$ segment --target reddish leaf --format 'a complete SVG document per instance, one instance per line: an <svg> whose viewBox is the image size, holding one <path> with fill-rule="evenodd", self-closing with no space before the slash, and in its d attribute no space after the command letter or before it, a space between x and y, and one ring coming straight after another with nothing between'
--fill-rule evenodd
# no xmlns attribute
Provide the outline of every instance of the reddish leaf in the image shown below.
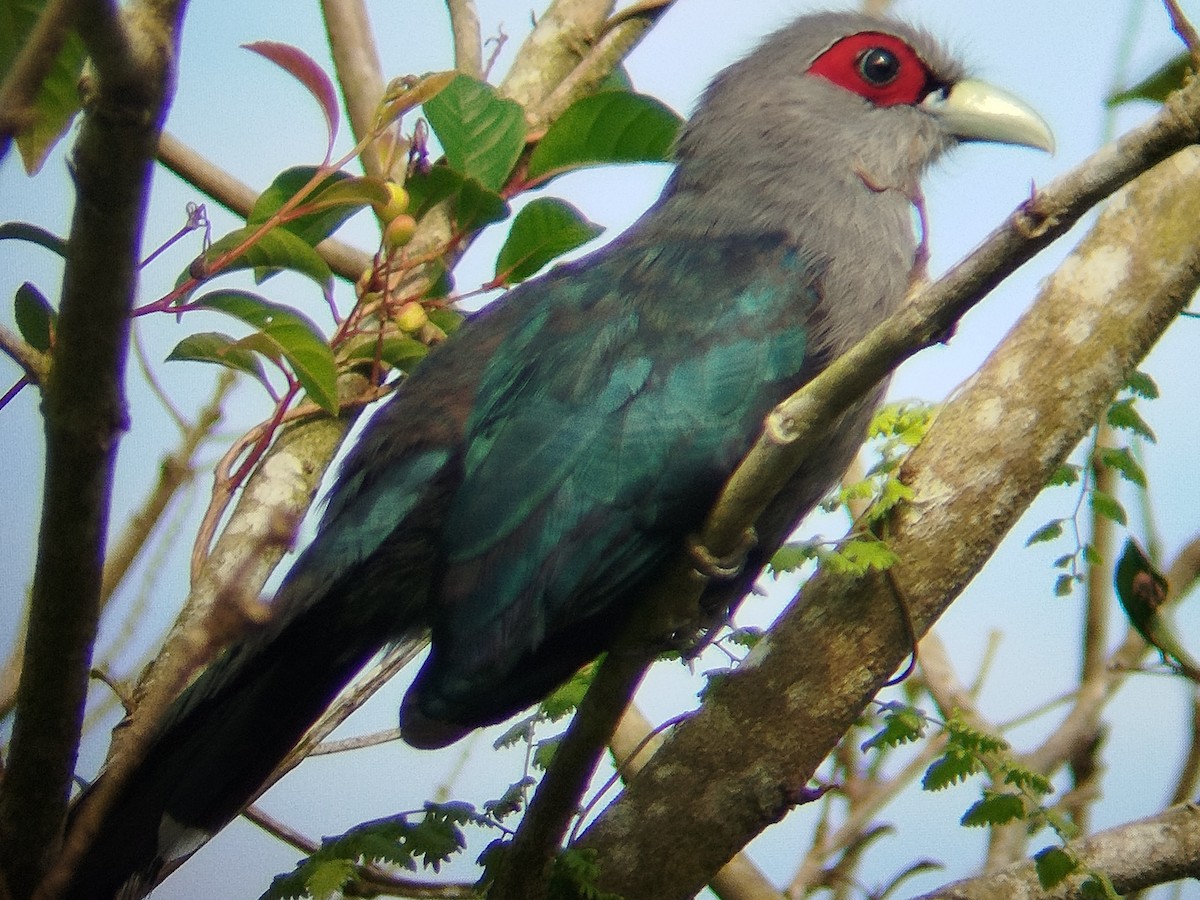
<svg viewBox="0 0 1200 900"><path fill-rule="evenodd" d="M258 54L276 64L301 82L320 105L327 121L330 150L339 127L339 110L336 92L331 80L316 62L301 50L291 45L279 42L265 40L241 45L246 49Z"/></svg>

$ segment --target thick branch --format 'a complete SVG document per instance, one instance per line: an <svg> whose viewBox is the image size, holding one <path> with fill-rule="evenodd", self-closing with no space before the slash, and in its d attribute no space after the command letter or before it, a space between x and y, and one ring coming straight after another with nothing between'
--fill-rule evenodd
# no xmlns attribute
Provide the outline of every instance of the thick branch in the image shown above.
<svg viewBox="0 0 1200 900"><path fill-rule="evenodd" d="M382 68L367 12L361 0L322 0L322 13L340 88L356 142L360 141L374 130L378 107L385 90ZM392 134L380 134L360 155L364 171L372 177L387 178Z"/></svg>
<svg viewBox="0 0 1200 900"><path fill-rule="evenodd" d="M1200 154L1190 150L1163 164L1110 206L1096 228L969 386L945 409L905 469L918 501L900 510L888 541L903 562L891 573L903 590L917 632L922 635L963 588L1166 326L1176 317L1200 280L1200 251L1180 224L1200 215ZM911 648L887 578L876 575L853 580L822 574L815 578L736 677L714 689L701 713L679 727L644 772L580 841L603 859L602 886L629 899L690 896L725 860L801 798L808 777ZM1014 228L992 237L983 252L917 299L905 315L915 317L908 334L932 335L951 323L941 313L918 315L955 286L988 289L1008 266L983 263L998 246L1001 261L1029 255ZM1100 188L1093 170L1119 171L1120 152L1111 149L1033 202L1044 211L1046 195L1058 196L1068 182L1093 199ZM1145 134L1123 140L1121 147L1157 148L1140 158L1157 158L1171 142L1164 136L1175 113L1170 111ZM881 358L893 350L890 322L874 345ZM800 421L822 421L833 407L814 404ZM849 354L857 366L878 367L877 359L857 348ZM696 798L685 818L665 799ZM1174 140L1187 141L1195 130L1186 116ZM833 397L853 390L828 383L822 386ZM845 358L834 367L845 377Z"/></svg>
<svg viewBox="0 0 1200 900"><path fill-rule="evenodd" d="M79 739L93 643L96 629L115 451L127 419L123 381L145 208L158 133L173 89L177 31L184 7L183 2L130 6L124 15L112 4L86 4L77 26L93 60L92 92L73 158L77 195L64 276L51 379L44 393L46 464L43 508L24 659L6 778L0 796L0 853L13 896L29 896L60 840Z"/></svg>
<svg viewBox="0 0 1200 900"><path fill-rule="evenodd" d="M1194 804L1173 807L1155 816L1122 825L1074 843L1071 848L1083 866L1107 873L1119 894L1187 878L1200 878L1200 812ZM923 896L918 900L1078 900L1086 895L1079 888L1086 875L1082 871L1049 891L1041 887L1032 863L1025 862L999 872L954 883Z"/></svg>

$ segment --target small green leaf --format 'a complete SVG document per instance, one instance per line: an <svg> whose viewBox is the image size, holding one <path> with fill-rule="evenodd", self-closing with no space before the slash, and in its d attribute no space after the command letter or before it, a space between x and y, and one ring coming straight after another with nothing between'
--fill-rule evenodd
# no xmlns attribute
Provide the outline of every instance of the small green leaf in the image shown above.
<svg viewBox="0 0 1200 900"><path fill-rule="evenodd" d="M1152 377L1142 371L1134 370L1127 378L1125 388L1138 397L1150 400L1157 399L1160 394L1158 386Z"/></svg>
<svg viewBox="0 0 1200 900"><path fill-rule="evenodd" d="M283 228L299 237L312 247L332 234L348 219L364 207L373 203L387 201L387 189L382 183L374 179L352 177L343 172L335 171L318 183L301 205L308 212L281 224ZM318 171L314 166L300 166L283 170L258 197L247 219L247 225L258 225L267 221L312 180Z"/></svg>
<svg viewBox="0 0 1200 900"><path fill-rule="evenodd" d="M326 291L332 279L332 272L328 265L309 243L284 228L276 227L265 232L239 254L228 261L219 271L228 272L243 269L285 269L295 271L310 278ZM208 273L221 257L235 250L259 230L260 225L248 225L226 235L212 244L203 255L183 272L177 282L177 286L188 280L198 265L203 273Z"/></svg>
<svg viewBox="0 0 1200 900"><path fill-rule="evenodd" d="M561 742L563 736L560 735L538 741L534 749L531 762L534 767L543 771L548 770L552 762L557 749Z"/></svg>
<svg viewBox="0 0 1200 900"><path fill-rule="evenodd" d="M493 191L498 190L507 180L525 145L526 126L522 107L513 100L501 98L490 85L461 74L424 104L424 113L444 150L450 166Z"/></svg>
<svg viewBox="0 0 1200 900"><path fill-rule="evenodd" d="M357 869L353 861L345 859L331 859L316 861L307 874L305 886L309 895L315 900L329 900L342 895L342 890L354 879Z"/></svg>
<svg viewBox="0 0 1200 900"><path fill-rule="evenodd" d="M27 174L34 175L40 170L54 145L67 131L81 105L79 81L87 53L76 31L72 29L65 34L63 42L41 84L31 106L32 118L22 124L16 135L16 142ZM0 12L0 75L7 74L18 51L34 30L45 2L9 3Z"/></svg>
<svg viewBox="0 0 1200 900"><path fill-rule="evenodd" d="M56 321L56 312L42 293L31 282L25 282L17 289L14 299L14 308L15 322L22 337L31 347L42 352L48 352L53 344Z"/></svg>
<svg viewBox="0 0 1200 900"><path fill-rule="evenodd" d="M861 744L860 750L891 748L919 740L924 735L925 717L917 710L904 704L897 704L890 708L885 715L883 728Z"/></svg>
<svg viewBox="0 0 1200 900"><path fill-rule="evenodd" d="M360 334L350 339L339 348L338 359L353 365L373 365L377 359L387 367L408 373L428 354L430 348L419 340L403 334L390 333L381 339L378 335Z"/></svg>
<svg viewBox="0 0 1200 900"><path fill-rule="evenodd" d="M1049 847L1034 855L1036 870L1040 884L1045 889L1049 889L1059 884L1078 868L1079 864L1075 858L1061 847Z"/></svg>
<svg viewBox="0 0 1200 900"><path fill-rule="evenodd" d="M952 747L928 767L922 779L922 788L927 791L938 791L964 781L981 769L980 763L974 754L965 752L960 749Z"/></svg>
<svg viewBox="0 0 1200 900"><path fill-rule="evenodd" d="M1019 794L1014 793L985 790L983 798L972 805L961 818L961 825L968 827L987 827L1003 825L1026 817L1026 811L1023 799Z"/></svg>
<svg viewBox="0 0 1200 900"><path fill-rule="evenodd" d="M1009 766L1005 774L1004 783L1023 788L1038 794L1049 794L1053 792L1053 785L1044 775L1024 767L1013 764Z"/></svg>
<svg viewBox="0 0 1200 900"><path fill-rule="evenodd" d="M264 40L241 45L246 49L267 59L286 71L302 84L318 103L326 119L329 145L331 148L339 127L339 110L337 93L329 77L317 63L299 48L280 42Z"/></svg>
<svg viewBox="0 0 1200 900"><path fill-rule="evenodd" d="M885 570L895 564L898 560L898 556L882 541L875 539L855 539L844 543L840 548L843 559L856 571L863 572L873 569L880 571Z"/></svg>
<svg viewBox="0 0 1200 900"><path fill-rule="evenodd" d="M1079 465L1065 463L1060 465L1050 477L1047 482L1047 486L1059 486L1072 485L1078 482L1081 470Z"/></svg>
<svg viewBox="0 0 1200 900"><path fill-rule="evenodd" d="M210 362L249 374L261 382L267 383L266 373L258 356L235 339L219 332L203 332L190 335L179 342L166 358L169 362L181 360Z"/></svg>
<svg viewBox="0 0 1200 900"><path fill-rule="evenodd" d="M1144 489L1147 485L1145 473L1141 466L1133 457L1131 451L1127 448L1101 448L1099 452L1100 460L1102 464L1118 473L1126 480Z"/></svg>
<svg viewBox="0 0 1200 900"><path fill-rule="evenodd" d="M336 371L333 355L327 342L315 324L296 310L266 300L258 295L236 290L225 290L210 293L192 302L191 307L219 311L239 319L263 334L288 362L300 383L313 401L331 414L337 414Z"/></svg>
<svg viewBox="0 0 1200 900"><path fill-rule="evenodd" d="M1081 896L1088 900L1122 900L1121 896L1116 890L1109 876L1103 872L1091 870L1090 875L1080 885Z"/></svg>
<svg viewBox="0 0 1200 900"><path fill-rule="evenodd" d="M524 804L527 791L537 783L530 775L525 777L510 785L498 799L484 803L484 809L487 814L500 821L508 816L520 811Z"/></svg>
<svg viewBox="0 0 1200 900"><path fill-rule="evenodd" d="M514 218L507 238L498 255L496 265L496 282L505 285L516 284L531 276L557 257L578 247L599 235L604 229L589 221L571 204L556 198L539 198L526 205Z"/></svg>
<svg viewBox="0 0 1200 900"><path fill-rule="evenodd" d="M786 544L779 549L772 557L769 564L770 569L775 575L794 571L818 556L815 546L808 542L795 542Z"/></svg>
<svg viewBox="0 0 1200 900"><path fill-rule="evenodd" d="M606 91L585 97L575 102L551 125L530 156L527 175L531 181L541 183L562 172L589 166L619 163L668 161L675 140L683 120L658 100L648 96L622 91Z"/></svg>
<svg viewBox="0 0 1200 900"><path fill-rule="evenodd" d="M65 259L67 255L67 242L62 238L39 226L24 222L14 221L0 224L0 240L21 240L38 245L55 253Z"/></svg>
<svg viewBox="0 0 1200 900"><path fill-rule="evenodd" d="M555 721L573 712L577 709L593 680L597 666L594 662L581 668L565 683L543 700L539 707L540 712L550 721Z"/></svg>
<svg viewBox="0 0 1200 900"><path fill-rule="evenodd" d="M1054 595L1060 597L1069 596L1073 590L1075 582L1075 577L1070 575L1060 575L1055 579Z"/></svg>
<svg viewBox="0 0 1200 900"><path fill-rule="evenodd" d="M465 179L463 175L446 165L438 163L425 170L412 173L405 182L405 188L410 196L409 211L418 220L439 203L457 194L460 190Z"/></svg>
<svg viewBox="0 0 1200 900"><path fill-rule="evenodd" d="M1096 514L1111 521L1123 526L1127 525L1127 515L1121 503L1110 494L1099 490L1093 490L1089 498L1091 507Z"/></svg>
<svg viewBox="0 0 1200 900"><path fill-rule="evenodd" d="M497 193L485 187L474 179L469 178L463 182L455 200L455 217L458 227L464 231L473 231L508 217L510 210L508 203Z"/></svg>
<svg viewBox="0 0 1200 900"><path fill-rule="evenodd" d="M1108 424L1115 428L1130 431L1153 443L1156 439L1153 432L1134 407L1135 398L1126 398L1112 403L1107 412L1107 417Z"/></svg>
<svg viewBox="0 0 1200 900"><path fill-rule="evenodd" d="M1027 547L1037 543L1052 541L1060 536L1063 532L1063 519L1057 519L1048 523L1037 530L1027 538L1026 543Z"/></svg>
<svg viewBox="0 0 1200 900"><path fill-rule="evenodd" d="M1150 75L1130 88L1112 94L1105 101L1107 106L1112 107L1139 100L1162 103L1170 93L1183 86L1192 68L1191 55L1185 51L1172 58Z"/></svg>
<svg viewBox="0 0 1200 900"><path fill-rule="evenodd" d="M731 629L724 639L734 645L752 649L761 641L765 634L764 629L753 626L745 626Z"/></svg>

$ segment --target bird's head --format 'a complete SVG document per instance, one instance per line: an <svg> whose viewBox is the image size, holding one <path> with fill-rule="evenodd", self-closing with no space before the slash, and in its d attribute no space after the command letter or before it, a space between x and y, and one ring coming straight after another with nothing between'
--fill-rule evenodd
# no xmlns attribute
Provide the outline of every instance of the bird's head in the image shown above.
<svg viewBox="0 0 1200 900"><path fill-rule="evenodd" d="M734 178L739 170L767 173L776 190L812 171L824 179L860 179L873 189L895 188L911 195L922 172L947 149L962 141L992 141L1053 150L1053 137L1046 123L1029 106L1009 93L966 75L966 69L927 33L892 19L852 13L825 13L800 18L767 38L755 51L723 72L709 87L677 147L682 166L694 161L711 178L716 167Z"/></svg>

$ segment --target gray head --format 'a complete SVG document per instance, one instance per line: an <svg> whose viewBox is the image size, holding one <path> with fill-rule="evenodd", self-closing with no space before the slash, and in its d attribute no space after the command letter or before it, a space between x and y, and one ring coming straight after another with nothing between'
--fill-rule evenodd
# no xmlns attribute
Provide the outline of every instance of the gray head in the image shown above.
<svg viewBox="0 0 1200 900"><path fill-rule="evenodd" d="M1052 148L1049 130L1033 111L1010 95L966 77L965 68L926 32L889 18L850 13L825 13L801 17L765 39L757 49L714 79L676 145L679 168L668 191L689 208L688 193L705 193L709 229L723 230L713 192L726 188L741 195L742 217L750 199L757 227L793 229L815 199L828 199L830 187L843 186L852 191L896 191L906 200L916 196L920 174L943 153L961 140L989 140Z"/></svg>

